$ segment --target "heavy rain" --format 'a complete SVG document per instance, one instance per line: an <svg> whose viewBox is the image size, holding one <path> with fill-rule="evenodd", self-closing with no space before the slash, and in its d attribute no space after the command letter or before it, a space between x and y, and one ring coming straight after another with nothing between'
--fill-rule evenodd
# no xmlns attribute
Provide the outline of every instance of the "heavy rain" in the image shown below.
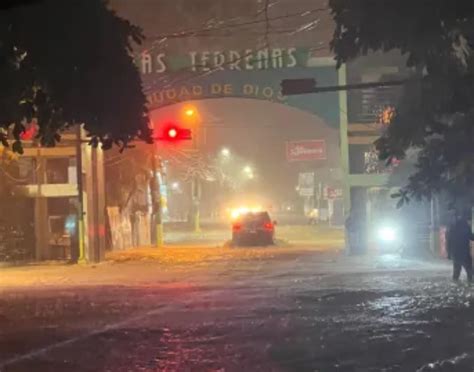
<svg viewBox="0 0 474 372"><path fill-rule="evenodd" d="M474 300L472 287L474 98L474 3L468 1L418 0L414 2L323 0L4 0L0 3L0 371L470 371L474 371Z"/></svg>

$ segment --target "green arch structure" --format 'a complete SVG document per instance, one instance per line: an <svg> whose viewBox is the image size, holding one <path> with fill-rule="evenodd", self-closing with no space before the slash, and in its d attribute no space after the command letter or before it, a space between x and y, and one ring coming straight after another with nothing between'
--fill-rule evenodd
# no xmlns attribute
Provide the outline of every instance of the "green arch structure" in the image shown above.
<svg viewBox="0 0 474 372"><path fill-rule="evenodd" d="M181 80L177 78L174 84L172 80L168 85L161 85L159 80L151 81L145 76L143 82L150 111L167 105L194 100L231 97L236 98L247 98L265 100L291 106L317 115L324 119L330 127L340 127L339 93L335 92L282 97L280 84L282 79L315 78L319 85L338 85L338 73L334 66L326 66L310 68L289 68L277 70L251 71L217 71L208 75L197 74Z"/></svg>
<svg viewBox="0 0 474 372"><path fill-rule="evenodd" d="M150 111L174 104L188 101L226 97L259 99L284 104L316 115L323 119L330 127L339 129L340 137L341 167L344 178L344 206L347 212L350 208L349 150L347 128L348 124L347 111L347 95L345 91L311 94L283 97L281 93L281 80L289 79L314 78L318 86L346 85L346 66L336 69L335 61L331 57L308 58L310 52L298 50L295 66L291 67L244 70L219 69L207 71L200 68L193 67L190 62L188 56L169 57L166 61L166 72L157 72L150 68L146 72L142 71L142 83Z"/></svg>

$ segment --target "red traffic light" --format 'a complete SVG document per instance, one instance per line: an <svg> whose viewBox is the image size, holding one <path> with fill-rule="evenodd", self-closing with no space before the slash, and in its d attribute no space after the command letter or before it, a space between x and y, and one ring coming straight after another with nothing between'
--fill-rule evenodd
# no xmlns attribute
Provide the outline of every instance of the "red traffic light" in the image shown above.
<svg viewBox="0 0 474 372"><path fill-rule="evenodd" d="M178 132L176 128L172 128L168 129L168 130L166 134L168 138L173 139L177 138L178 134Z"/></svg>
<svg viewBox="0 0 474 372"><path fill-rule="evenodd" d="M163 130L162 135L156 139L171 142L186 140L190 140L192 139L191 130L174 125L172 125L167 127Z"/></svg>

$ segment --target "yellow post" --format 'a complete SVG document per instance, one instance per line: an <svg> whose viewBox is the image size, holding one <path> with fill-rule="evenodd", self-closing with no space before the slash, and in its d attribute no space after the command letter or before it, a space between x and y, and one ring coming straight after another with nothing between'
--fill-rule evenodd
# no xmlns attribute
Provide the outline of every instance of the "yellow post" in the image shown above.
<svg viewBox="0 0 474 372"><path fill-rule="evenodd" d="M199 233L201 232L200 225L200 214L199 209L196 209L194 217L194 231L195 233Z"/></svg>
<svg viewBox="0 0 474 372"><path fill-rule="evenodd" d="M348 123L347 90L339 90L339 120L340 141L341 167L343 174L343 190L344 212L348 214L351 207L351 186L349 182L349 175L350 171L349 166L349 154L348 131ZM347 85L347 78L346 65L342 65L338 70L338 85Z"/></svg>
<svg viewBox="0 0 474 372"><path fill-rule="evenodd" d="M87 263L85 255L84 233L84 219L79 216L78 221L78 241L79 251L78 264L83 264Z"/></svg>
<svg viewBox="0 0 474 372"><path fill-rule="evenodd" d="M156 247L159 248L163 246L164 244L164 235L163 224L161 223L157 223L156 226Z"/></svg>

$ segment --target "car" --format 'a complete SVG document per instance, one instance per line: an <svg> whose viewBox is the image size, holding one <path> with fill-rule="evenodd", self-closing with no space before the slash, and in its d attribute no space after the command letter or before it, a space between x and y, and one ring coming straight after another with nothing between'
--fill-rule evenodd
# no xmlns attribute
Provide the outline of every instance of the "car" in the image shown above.
<svg viewBox="0 0 474 372"><path fill-rule="evenodd" d="M260 211L258 212L250 212L242 214L237 218L234 221L232 225L232 243L236 246L248 245L259 246L266 246L274 244L275 227L276 221L272 221L267 211Z"/></svg>

